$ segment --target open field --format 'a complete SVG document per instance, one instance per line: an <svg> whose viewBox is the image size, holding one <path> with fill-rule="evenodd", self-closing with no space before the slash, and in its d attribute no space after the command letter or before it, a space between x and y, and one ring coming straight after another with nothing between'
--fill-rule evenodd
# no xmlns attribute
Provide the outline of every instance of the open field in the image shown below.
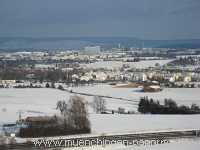
<svg viewBox="0 0 200 150"><path fill-rule="evenodd" d="M83 65L81 66L85 66L87 68L100 68L113 69L117 69L121 67L122 67L123 64L127 64L132 68L137 68L141 69L151 67L155 67L155 64L158 63L161 65L167 64L169 62L173 60L170 59L168 60L150 60L135 62L130 62L114 61L101 61L89 64Z"/></svg>
<svg viewBox="0 0 200 150"><path fill-rule="evenodd" d="M68 100L72 94L67 92L54 89L47 89L43 88L41 89L0 89L0 111L3 113L0 113L1 121L2 122L4 121L16 119L18 115L16 112L19 110L22 110L29 113L36 111L36 115L41 112L47 113L49 114L57 112L55 108L58 100ZM198 88L193 89L191 88L167 88L160 92L152 93L147 93L139 92L137 88L113 88L111 85L102 85L86 86L82 87L72 88L73 91L101 95L118 97L130 99L138 101L140 97L145 96L149 96L150 98L154 98L162 101L165 98L171 98L175 100L179 104L191 105L193 103L200 105L200 93ZM116 110L118 107L122 107L128 110L132 110L137 111L137 104L135 103L124 101L113 99L107 99L107 108ZM83 96L88 102L92 102L93 97ZM91 113L94 111L89 106L89 112ZM8 117L3 117L6 115Z"/></svg>
<svg viewBox="0 0 200 150"><path fill-rule="evenodd" d="M200 115L141 115L137 114L133 115L122 115L116 114L112 115L106 114L94 114L92 109L89 104L90 117L92 128L92 133L100 133L125 132L138 131L153 130L174 129L178 129L199 128L200 119ZM70 93L64 91L60 91L56 89L50 89L43 88L39 89L0 89L0 112L1 123L12 122L18 119L18 111L20 110L23 112L22 117L37 115L51 115L60 113L55 109L57 100L68 100L71 95ZM200 96L199 89L166 89L159 93L140 93L136 91L136 89L117 88L113 88L109 85L95 85L97 86L85 87L73 88L73 90L82 92L95 93L105 95L111 95L120 97L137 99L141 96L148 95L155 98L163 98L165 97L170 98L170 97L178 101L178 103L190 104L193 102L200 104L199 100L198 100ZM131 102L125 102L117 100L111 99L107 99L107 107L110 109L116 109L119 107L123 107L132 110L136 110L138 106L134 106ZM85 99L89 102L93 101L93 97L85 96Z"/></svg>
<svg viewBox="0 0 200 150"><path fill-rule="evenodd" d="M140 92L140 89L138 88L117 88L114 86L108 85L102 84L104 85L87 86L83 87L73 88L73 91L77 91L79 92L95 94L102 95L118 97L120 97L135 100L139 100L141 96L142 97L147 96L150 98L153 98L162 102L165 98L171 98L177 102L179 104L191 105L193 103L200 105L200 95L199 88L165 88L160 92L154 92L156 93L149 92L151 93L145 92Z"/></svg>
<svg viewBox="0 0 200 150"><path fill-rule="evenodd" d="M96 115L94 114L90 116L91 120L92 129L92 133L121 133L130 133L136 131L142 131L146 132L153 131L165 130L178 129L189 129L194 128L198 129L199 128L200 120L199 121L200 115L117 115L119 114L113 115L101 115L103 114Z"/></svg>

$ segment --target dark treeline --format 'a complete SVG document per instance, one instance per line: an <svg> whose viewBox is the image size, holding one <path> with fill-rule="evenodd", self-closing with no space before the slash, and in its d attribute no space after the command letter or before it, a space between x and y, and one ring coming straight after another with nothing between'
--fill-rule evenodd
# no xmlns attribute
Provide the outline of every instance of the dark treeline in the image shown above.
<svg viewBox="0 0 200 150"><path fill-rule="evenodd" d="M16 67L14 68L23 67L30 67L34 68L36 64L42 64L40 63L49 64L70 64L68 65L72 64L85 63L85 64L94 62L96 61L92 61L88 59L82 60L78 59L74 59L58 60L47 59L43 60L32 60L28 58L19 58L21 59L13 60L0 60L0 67L3 68L7 68Z"/></svg>
<svg viewBox="0 0 200 150"><path fill-rule="evenodd" d="M81 69L76 68L78 64L74 64L74 62L69 60L63 61L54 61L48 60L40 62L39 60L39 62L32 60L27 59L23 59L21 60L0 60L0 79L3 80L31 80L43 82L44 81L51 82L55 82L62 81L71 83L72 81L72 75L75 74L80 74L85 72ZM39 63L50 64L55 64L55 66L54 68L50 68L42 69L35 67L36 64L41 64ZM73 68L73 70L62 71L62 68L68 68L66 67ZM90 63L86 61L85 63ZM73 60L76 62L77 60Z"/></svg>
<svg viewBox="0 0 200 150"><path fill-rule="evenodd" d="M188 57L181 57L169 63L169 65L179 65L183 66L190 65L198 65L199 61L200 63L200 58L196 57L192 57L190 56Z"/></svg>
<svg viewBox="0 0 200 150"><path fill-rule="evenodd" d="M53 69L41 70L37 69L27 70L23 68L18 69L12 68L10 69L6 69L4 70L0 69L0 79L5 80L32 80L41 82L45 81L52 82L64 81L65 82L72 82L72 75L77 73L80 71L76 69L75 69L72 71L70 71L64 72L59 69Z"/></svg>
<svg viewBox="0 0 200 150"><path fill-rule="evenodd" d="M0 70L0 78L3 80L33 80L43 82L44 80L49 81L58 81L62 79L67 79L67 74L65 74L59 70L54 69L44 70L32 70L18 69L14 69L10 70L6 69L7 70Z"/></svg>
<svg viewBox="0 0 200 150"><path fill-rule="evenodd" d="M140 101L138 105L139 105L138 110L140 113L147 114L147 113L154 114L200 114L200 107L198 105L194 104L190 105L192 106L190 107L184 105L178 106L176 102L171 99L165 99L163 105L161 105L159 101L155 101L154 99L150 99L147 97L143 97L139 99L141 100Z"/></svg>
<svg viewBox="0 0 200 150"><path fill-rule="evenodd" d="M34 138L39 137L59 136L64 135L84 134L92 132L90 131L90 127L87 127L78 129L71 126L64 127L63 125L58 123L59 120L58 119L60 118L52 117L52 121L46 122L37 122L37 124L31 124L25 128L20 128L20 130L18 134L19 137L27 138L30 137Z"/></svg>

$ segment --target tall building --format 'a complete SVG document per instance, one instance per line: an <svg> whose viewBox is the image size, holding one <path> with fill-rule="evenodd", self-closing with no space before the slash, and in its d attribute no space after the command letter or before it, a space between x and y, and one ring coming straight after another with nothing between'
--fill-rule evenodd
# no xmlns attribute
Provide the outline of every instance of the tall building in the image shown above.
<svg viewBox="0 0 200 150"><path fill-rule="evenodd" d="M101 51L101 47L99 46L88 46L84 48L84 54L90 55L99 54Z"/></svg>

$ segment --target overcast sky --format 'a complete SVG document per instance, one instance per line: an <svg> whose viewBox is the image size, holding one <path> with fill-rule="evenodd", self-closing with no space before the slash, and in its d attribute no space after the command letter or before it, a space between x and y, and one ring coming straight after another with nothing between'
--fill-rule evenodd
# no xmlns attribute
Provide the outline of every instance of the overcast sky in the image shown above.
<svg viewBox="0 0 200 150"><path fill-rule="evenodd" d="M111 36L120 37L124 36L141 38L146 39L181 39L200 38L200 0L0 0L0 37L6 36L35 37L58 37L87 36Z"/></svg>

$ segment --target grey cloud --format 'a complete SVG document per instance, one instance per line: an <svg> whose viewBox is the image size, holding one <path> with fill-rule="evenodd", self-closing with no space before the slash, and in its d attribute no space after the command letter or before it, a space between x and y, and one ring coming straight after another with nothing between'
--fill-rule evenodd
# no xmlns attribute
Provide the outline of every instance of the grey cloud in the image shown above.
<svg viewBox="0 0 200 150"><path fill-rule="evenodd" d="M200 37L200 32L197 26L200 25L200 20L196 18L200 13L200 1L198 0L0 0L0 36L91 36L135 36L161 39L174 38L193 38L194 32L196 37ZM183 23L185 27L182 27Z"/></svg>

